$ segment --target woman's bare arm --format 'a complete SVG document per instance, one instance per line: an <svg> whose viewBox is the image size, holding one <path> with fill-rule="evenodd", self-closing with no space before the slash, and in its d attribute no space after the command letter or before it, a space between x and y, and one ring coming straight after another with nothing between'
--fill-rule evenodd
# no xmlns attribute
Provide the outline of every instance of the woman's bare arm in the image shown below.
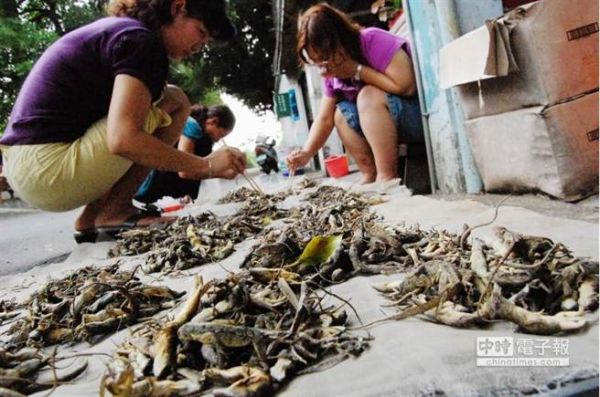
<svg viewBox="0 0 600 397"><path fill-rule="evenodd" d="M383 73L379 72L371 67L363 66L360 76L363 82L379 88L386 92L398 95L409 96L416 94L416 82L411 59L404 50L400 49L394 56L390 63Z"/></svg>
<svg viewBox="0 0 600 397"><path fill-rule="evenodd" d="M201 179L209 176L231 178L244 170L245 166L245 160L240 152L234 149L223 151L211 155L212 168L207 160L198 156L180 151L148 133L144 131L143 126L151 105L151 95L146 86L137 78L122 74L116 76L108 116L107 139L108 147L111 153L124 157L137 164L153 169L188 173L195 179Z"/></svg>
<svg viewBox="0 0 600 397"><path fill-rule="evenodd" d="M307 164L310 160L324 144L331 133L334 126L335 104L335 98L323 97L318 114L311 127L307 141L302 150L297 150L288 155L286 162L289 169L293 172L298 168Z"/></svg>
<svg viewBox="0 0 600 397"><path fill-rule="evenodd" d="M335 98L324 96L321 101L318 114L310 128L308 139L304 146L304 150L308 152L313 157L319 149L324 145L332 131L334 123L335 106L336 102Z"/></svg>
<svg viewBox="0 0 600 397"><path fill-rule="evenodd" d="M180 138L177 146L180 151L193 154L195 153L196 144L195 140L191 139L184 135L183 134ZM181 171L178 174L180 178L187 179L193 179L193 176L188 173L189 172Z"/></svg>

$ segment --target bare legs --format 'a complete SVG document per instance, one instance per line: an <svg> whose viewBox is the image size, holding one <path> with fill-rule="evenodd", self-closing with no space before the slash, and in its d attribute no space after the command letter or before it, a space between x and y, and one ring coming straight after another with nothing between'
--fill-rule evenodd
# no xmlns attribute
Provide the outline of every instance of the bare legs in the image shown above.
<svg viewBox="0 0 600 397"><path fill-rule="evenodd" d="M376 180L377 173L372 151L367 140L352 129L348 124L342 113L337 108L336 110L334 119L336 128L345 147L355 160L359 169L362 174L361 184L371 183Z"/></svg>
<svg viewBox="0 0 600 397"><path fill-rule="evenodd" d="M365 86L359 93L357 100L358 111L360 115L360 120L362 129L374 155L376 170L377 168L377 181L386 181L392 179L397 178L397 172L398 136L395 125L388 108L386 93L383 91L373 86Z"/></svg>
<svg viewBox="0 0 600 397"><path fill-rule="evenodd" d="M134 163L123 176L106 194L95 201L85 206L83 211L75 222L75 230L83 230L96 227L119 225L137 211L132 204L131 200L148 173L148 169ZM152 135L170 145L174 145L180 136L190 111L190 104L188 98L178 87L168 86L165 91L165 96L158 106L172 117L172 124L158 130ZM144 218L139 221L140 226L158 221L158 218Z"/></svg>
<svg viewBox="0 0 600 397"><path fill-rule="evenodd" d="M340 111L336 109L335 120L335 125L346 148L355 159L363 177L361 183L368 183L376 181L385 181L397 178L398 137L395 125L388 108L386 93L378 88L371 86L365 86L360 91L357 100L357 104L361 125L365 138L357 134L347 123Z"/></svg>

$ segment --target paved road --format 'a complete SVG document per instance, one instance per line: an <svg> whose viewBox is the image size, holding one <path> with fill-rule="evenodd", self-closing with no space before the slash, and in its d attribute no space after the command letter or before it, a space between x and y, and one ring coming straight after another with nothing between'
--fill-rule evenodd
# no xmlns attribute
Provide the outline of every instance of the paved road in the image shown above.
<svg viewBox="0 0 600 397"><path fill-rule="evenodd" d="M4 204L0 209L0 275L16 273L26 271L41 263L63 261L76 245L72 236L74 220L79 212L79 210L62 213L53 213L23 208L7 208Z"/></svg>

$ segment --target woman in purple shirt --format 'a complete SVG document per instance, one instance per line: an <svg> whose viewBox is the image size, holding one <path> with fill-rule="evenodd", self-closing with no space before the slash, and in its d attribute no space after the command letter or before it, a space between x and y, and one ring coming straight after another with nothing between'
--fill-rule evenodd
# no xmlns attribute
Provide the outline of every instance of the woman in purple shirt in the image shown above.
<svg viewBox="0 0 600 397"><path fill-rule="evenodd" d="M153 223L160 218L139 213L132 205L131 199L150 169L183 172L196 180L214 177L232 178L245 169L245 156L237 149L225 148L203 157L177 150L174 145L179 138L190 111L190 101L179 88L166 85L170 59L178 60L193 55L212 39L222 41L230 39L236 32L226 14L224 0L112 0L109 6L111 17L104 18L66 34L48 48L34 66L23 85L13 108L6 131L0 142L8 180L20 197L38 208L51 211L63 211L85 206L75 223L77 241L94 241L98 232Z"/></svg>
<svg viewBox="0 0 600 397"><path fill-rule="evenodd" d="M286 160L291 171L306 164L324 144L335 125L346 149L354 158L363 176L362 183L391 180L397 177L398 143L423 142L423 132L409 45L405 39L377 28L361 28L340 11L326 4L319 4L308 9L300 18L297 48L298 55L304 63L318 67L324 79L324 94L317 117L311 127L308 139L302 150L293 151Z"/></svg>

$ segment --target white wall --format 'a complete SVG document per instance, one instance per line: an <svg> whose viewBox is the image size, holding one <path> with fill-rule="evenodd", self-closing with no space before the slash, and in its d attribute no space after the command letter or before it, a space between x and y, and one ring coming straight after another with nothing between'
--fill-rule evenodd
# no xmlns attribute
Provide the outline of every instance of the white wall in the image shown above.
<svg viewBox="0 0 600 397"><path fill-rule="evenodd" d="M289 117L280 118L279 121L282 125L283 137L281 146L292 147L302 147L305 143L308 137L309 128L307 111L312 112L311 119L315 118L318 111L322 95L322 85L321 78L318 72L315 68L306 67L305 69L307 84L308 98L304 98L302 90L297 81L284 75L282 77L278 89L278 93L283 93L288 92L292 88L296 90L296 94L299 110L300 120L294 121ZM343 146L334 128L334 130L324 145L328 148L329 154L339 154L343 153ZM321 170L325 170L323 160L324 156L322 148L318 153ZM310 167L315 169L315 164L311 162Z"/></svg>
<svg viewBox="0 0 600 397"><path fill-rule="evenodd" d="M307 82L310 106L313 113L313 120L316 116L323 96L323 86L322 79L317 68L305 66L304 68ZM325 144L329 150L329 154L343 154L343 145L335 129L335 127ZM319 156L321 163L323 160L323 149L319 152Z"/></svg>
<svg viewBox="0 0 600 397"><path fill-rule="evenodd" d="M295 90L300 118L298 121L293 121L291 117L285 117L278 119L282 127L282 140L281 145L290 147L301 146L305 143L308 135L308 126L307 115L305 109L305 104L301 88L296 81L288 78L287 76L282 75L278 89L278 93L287 93L291 88Z"/></svg>

